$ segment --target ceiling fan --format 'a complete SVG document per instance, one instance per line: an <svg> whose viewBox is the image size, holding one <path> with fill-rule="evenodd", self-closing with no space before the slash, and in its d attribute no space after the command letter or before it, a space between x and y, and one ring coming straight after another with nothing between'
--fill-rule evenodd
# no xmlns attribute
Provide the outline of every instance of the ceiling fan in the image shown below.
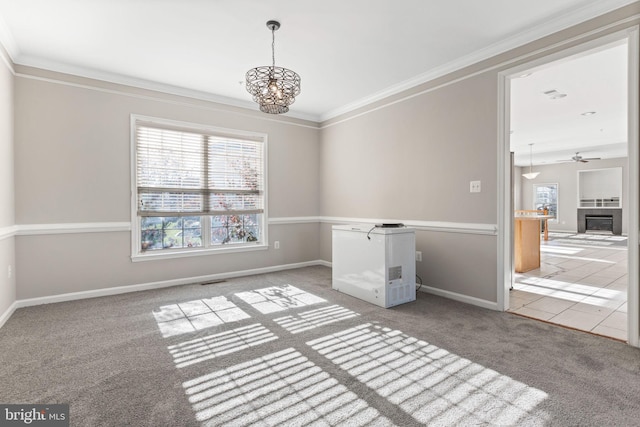
<svg viewBox="0 0 640 427"><path fill-rule="evenodd" d="M592 157L590 158L586 158L580 155L579 156L579 152L576 152L575 156L571 157L571 159L567 160L561 160L558 162L578 162L587 163L588 161L595 160L600 160L601 158Z"/></svg>

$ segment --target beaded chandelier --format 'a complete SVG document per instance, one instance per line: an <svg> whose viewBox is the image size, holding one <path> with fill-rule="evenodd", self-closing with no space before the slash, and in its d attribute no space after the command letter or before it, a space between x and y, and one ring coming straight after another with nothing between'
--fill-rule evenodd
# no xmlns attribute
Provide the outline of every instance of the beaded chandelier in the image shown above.
<svg viewBox="0 0 640 427"><path fill-rule="evenodd" d="M295 102L295 98L300 92L300 86L301 80L299 75L294 71L281 67L275 67L275 31L280 28L280 22L271 20L267 22L267 28L271 30L272 34L272 65L253 68L246 73L246 89L253 96L253 100L258 103L262 112L273 114L281 114L289 111L289 106Z"/></svg>

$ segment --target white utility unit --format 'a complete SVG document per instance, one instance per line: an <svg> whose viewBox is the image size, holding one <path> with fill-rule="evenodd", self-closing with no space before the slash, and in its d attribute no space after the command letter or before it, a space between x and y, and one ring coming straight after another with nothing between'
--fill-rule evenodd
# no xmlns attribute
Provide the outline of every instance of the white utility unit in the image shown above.
<svg viewBox="0 0 640 427"><path fill-rule="evenodd" d="M361 225L332 226L332 288L339 291L385 308L416 300L415 268L415 230L405 227Z"/></svg>

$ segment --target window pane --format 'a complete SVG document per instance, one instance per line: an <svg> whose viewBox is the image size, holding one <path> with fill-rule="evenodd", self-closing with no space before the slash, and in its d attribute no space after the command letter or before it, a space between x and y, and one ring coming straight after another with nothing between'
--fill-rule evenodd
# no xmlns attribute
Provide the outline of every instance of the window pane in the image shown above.
<svg viewBox="0 0 640 427"><path fill-rule="evenodd" d="M182 219L179 217L165 217L163 223L164 221L164 228L167 229L181 229L182 225Z"/></svg>
<svg viewBox="0 0 640 427"><path fill-rule="evenodd" d="M183 230L184 238L183 243L184 247L202 247L202 241L201 217L183 217Z"/></svg>
<svg viewBox="0 0 640 427"><path fill-rule="evenodd" d="M144 230L161 229L162 227L162 218L154 217L142 217L141 220L141 229Z"/></svg>
<svg viewBox="0 0 640 427"><path fill-rule="evenodd" d="M256 241L260 240L259 226L260 226L259 218L262 215L256 214L250 215L244 215L244 224L246 232L246 241L250 242L252 241Z"/></svg>
<svg viewBox="0 0 640 427"><path fill-rule="evenodd" d="M537 210L541 210L548 209L548 214L554 216L557 220L557 199L558 188L557 184L534 184L534 208Z"/></svg>
<svg viewBox="0 0 640 427"><path fill-rule="evenodd" d="M162 241L163 237L163 233L161 229L157 230L143 230L141 233L141 251L163 249Z"/></svg>
<svg viewBox="0 0 640 427"><path fill-rule="evenodd" d="M211 216L211 244L214 245L224 244L229 242L228 223L228 216Z"/></svg>
<svg viewBox="0 0 640 427"><path fill-rule="evenodd" d="M261 237L260 232L260 227L262 214L251 214L249 215L217 215L211 217L211 225L212 229L211 244L214 245L253 242L259 241Z"/></svg>
<svg viewBox="0 0 640 427"><path fill-rule="evenodd" d="M202 242L201 217L143 217L141 220L141 251L151 250L184 248L185 247L197 247L202 246Z"/></svg>

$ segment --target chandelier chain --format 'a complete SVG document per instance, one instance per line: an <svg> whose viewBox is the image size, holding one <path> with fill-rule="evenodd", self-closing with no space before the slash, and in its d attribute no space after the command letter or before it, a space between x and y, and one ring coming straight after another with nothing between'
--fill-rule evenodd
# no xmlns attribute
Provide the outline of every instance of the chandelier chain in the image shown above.
<svg viewBox="0 0 640 427"><path fill-rule="evenodd" d="M276 28L272 27L272 66L274 70L275 68L275 29Z"/></svg>

